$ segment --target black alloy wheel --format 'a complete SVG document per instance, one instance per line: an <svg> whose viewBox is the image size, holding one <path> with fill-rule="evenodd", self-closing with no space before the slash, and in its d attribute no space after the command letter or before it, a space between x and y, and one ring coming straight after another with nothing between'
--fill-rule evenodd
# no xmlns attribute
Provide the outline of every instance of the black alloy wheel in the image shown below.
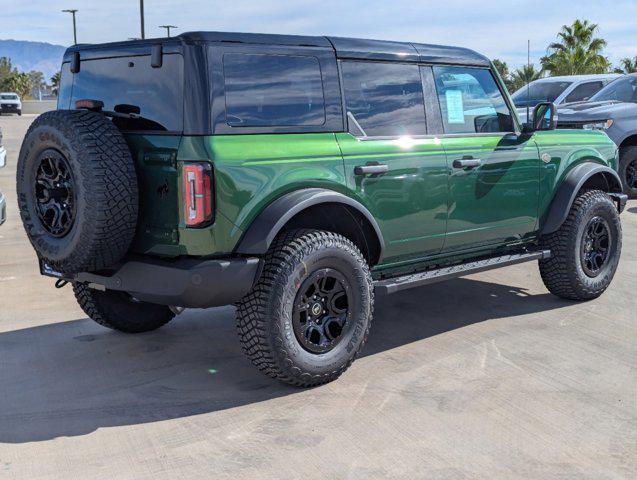
<svg viewBox="0 0 637 480"><path fill-rule="evenodd" d="M293 315L293 328L297 339L304 349L312 353L318 354L325 353L333 349L344 336L351 324L348 320L350 315L349 310L349 293L350 287L346 278L337 269L325 268L317 271L310 275L300 286L296 297Z"/></svg>
<svg viewBox="0 0 637 480"><path fill-rule="evenodd" d="M76 214L76 196L71 168L65 157L58 151L51 149L46 149L39 156L35 179L35 196L37 200L36 210L39 219L45 230L53 236L58 238L66 236L73 226Z"/></svg>
<svg viewBox="0 0 637 480"><path fill-rule="evenodd" d="M584 230L580 251L580 257L582 268L589 277L594 278L599 275L608 259L612 239L610 228L607 221L599 216L595 216L589 220Z"/></svg>

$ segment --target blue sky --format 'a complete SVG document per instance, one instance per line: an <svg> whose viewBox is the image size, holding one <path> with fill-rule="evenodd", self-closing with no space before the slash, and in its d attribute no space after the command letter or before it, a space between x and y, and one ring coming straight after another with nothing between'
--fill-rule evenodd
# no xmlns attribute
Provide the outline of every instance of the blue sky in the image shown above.
<svg viewBox="0 0 637 480"><path fill-rule="evenodd" d="M216 30L320 35L326 34L456 45L472 48L493 58L501 58L514 67L526 63L526 40L531 39L533 61L537 62L562 25L578 18L586 18L600 25L599 34L608 40L607 56L616 64L620 58L637 55L637 0L617 0L610 2L595 0L564 1L554 0L516 1L482 1L456 0L435 1L327 0L317 1L293 0L145 0L147 36L161 36L163 31L156 26L168 23L180 26L176 33L195 30ZM72 42L71 17L59 11L65 8L78 8L78 41L91 43L118 40L139 35L139 2L135 0L2 0L0 39L34 40L66 45Z"/></svg>

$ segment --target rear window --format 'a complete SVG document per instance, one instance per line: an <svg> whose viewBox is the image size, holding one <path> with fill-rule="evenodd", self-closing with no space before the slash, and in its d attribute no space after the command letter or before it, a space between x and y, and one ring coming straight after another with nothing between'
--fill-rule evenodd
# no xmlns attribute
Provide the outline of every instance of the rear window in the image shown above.
<svg viewBox="0 0 637 480"><path fill-rule="evenodd" d="M151 130L179 132L183 130L183 61L180 54L164 54L162 68L151 68L150 63L150 56L142 56L87 60L81 62L80 72L73 75L72 99L68 108L74 108L74 101L81 99L101 100L104 104L104 110L134 112L133 119L115 118L114 123L123 130Z"/></svg>
<svg viewBox="0 0 637 480"><path fill-rule="evenodd" d="M1 96L0 94L0 99L5 100L18 100L18 96L14 94L2 94Z"/></svg>
<svg viewBox="0 0 637 480"><path fill-rule="evenodd" d="M274 55L264 54L224 54L223 65L226 111L226 123L233 127L315 126L319 126L325 123L325 104L319 60L312 56Z"/></svg>

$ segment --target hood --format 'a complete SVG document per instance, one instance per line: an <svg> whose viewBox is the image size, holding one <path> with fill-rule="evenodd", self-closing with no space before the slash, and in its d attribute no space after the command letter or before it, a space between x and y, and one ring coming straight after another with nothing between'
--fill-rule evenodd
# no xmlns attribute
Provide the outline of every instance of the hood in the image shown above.
<svg viewBox="0 0 637 480"><path fill-rule="evenodd" d="M614 119L620 117L629 115L634 116L637 112L637 104L633 103L620 102L616 101L602 101L598 102L580 102L562 105L558 107L559 120L590 120Z"/></svg>

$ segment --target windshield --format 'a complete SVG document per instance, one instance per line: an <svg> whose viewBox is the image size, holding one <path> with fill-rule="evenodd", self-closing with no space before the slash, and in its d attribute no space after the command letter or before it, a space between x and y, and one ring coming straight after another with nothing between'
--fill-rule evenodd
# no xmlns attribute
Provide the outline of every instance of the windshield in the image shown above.
<svg viewBox="0 0 637 480"><path fill-rule="evenodd" d="M611 100L623 102L637 103L637 76L630 76L618 79L609 84L592 97L591 97L590 101L607 101Z"/></svg>
<svg viewBox="0 0 637 480"><path fill-rule="evenodd" d="M547 101L552 102L570 86L573 82L563 81L537 81L535 82L531 82L528 87L524 86L512 95L512 99L516 107L523 107L527 106L532 107L536 106L538 103Z"/></svg>
<svg viewBox="0 0 637 480"><path fill-rule="evenodd" d="M0 97L3 100L17 100L18 98L18 96L14 94L2 94Z"/></svg>

